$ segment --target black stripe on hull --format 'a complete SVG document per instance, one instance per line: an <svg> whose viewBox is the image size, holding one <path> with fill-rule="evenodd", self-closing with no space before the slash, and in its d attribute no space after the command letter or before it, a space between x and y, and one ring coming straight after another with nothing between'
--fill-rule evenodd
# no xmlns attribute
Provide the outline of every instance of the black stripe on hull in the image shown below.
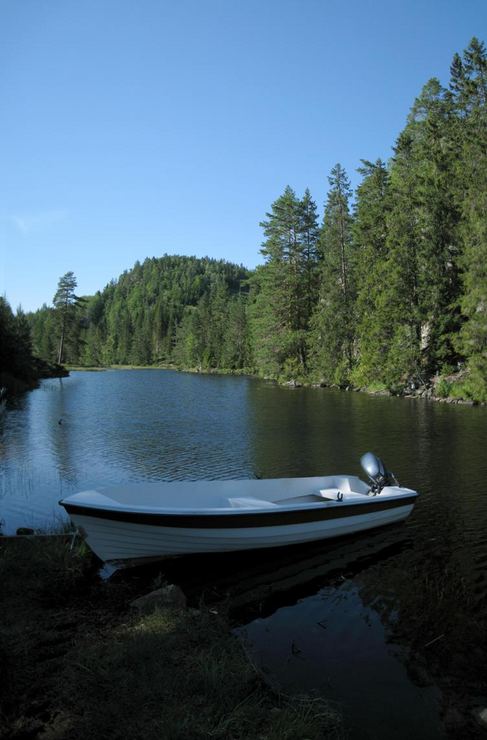
<svg viewBox="0 0 487 740"><path fill-rule="evenodd" d="M413 505L416 495L381 501L377 500L356 504L341 503L334 506L328 506L321 508L290 510L267 510L260 512L250 512L186 514L156 513L121 510L113 510L62 503L68 514L80 515L99 519L164 527L210 529L228 529L292 525L365 515L375 512Z"/></svg>

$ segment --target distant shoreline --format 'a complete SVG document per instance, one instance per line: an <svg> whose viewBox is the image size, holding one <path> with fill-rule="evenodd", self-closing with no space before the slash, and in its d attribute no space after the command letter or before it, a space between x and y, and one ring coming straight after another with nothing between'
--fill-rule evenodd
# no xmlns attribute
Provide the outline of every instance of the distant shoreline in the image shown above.
<svg viewBox="0 0 487 740"><path fill-rule="evenodd" d="M378 396L394 398L419 399L455 405L474 406L486 406L484 402L449 395L443 396L434 394L435 383L404 393L394 393L384 388L357 388L350 386L342 388L336 385L329 385L313 380L304 379L294 380L287 380L270 377L264 377L254 373L249 369L241 369L237 370L213 368L208 369L181 367L169 364L165 365L120 365L98 366L66 366L66 371L95 372L102 372L110 370L169 370L199 375L244 376L276 384L290 389L307 388L318 388L351 392L364 393L370 396ZM451 380L453 388L456 381Z"/></svg>

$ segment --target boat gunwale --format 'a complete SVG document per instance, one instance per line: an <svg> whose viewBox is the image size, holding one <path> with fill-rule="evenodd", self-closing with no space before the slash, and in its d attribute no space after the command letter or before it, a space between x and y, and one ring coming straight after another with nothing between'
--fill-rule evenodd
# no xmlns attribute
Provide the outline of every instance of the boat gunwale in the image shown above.
<svg viewBox="0 0 487 740"><path fill-rule="evenodd" d="M306 504L306 506L293 505L286 507L281 505L271 509L247 508L214 508L210 510L151 510L147 508L107 507L77 503L70 503L68 499L58 502L64 507L68 514L128 523L153 525L163 527L214 529L277 526L299 524L330 519L345 518L356 516L365 516L369 513L407 506L413 506L418 493L408 488L406 493L382 497L378 496L372 498L364 495L364 501L343 501L325 500Z"/></svg>

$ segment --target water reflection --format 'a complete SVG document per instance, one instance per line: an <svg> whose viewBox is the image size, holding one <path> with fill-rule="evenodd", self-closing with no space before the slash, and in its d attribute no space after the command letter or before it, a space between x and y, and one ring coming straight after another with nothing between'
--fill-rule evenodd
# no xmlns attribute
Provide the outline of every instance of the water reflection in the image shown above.
<svg viewBox="0 0 487 740"><path fill-rule="evenodd" d="M19 526L46 526L59 516L58 499L78 490L109 483L165 479L308 476L339 472L362 475L358 462L363 451L373 450L383 458L402 483L421 492L413 514L404 524L334 542L324 542L283 550L190 558L164 566L166 576L202 597L231 601L234 619L247 623L248 636L263 664L273 668L285 685L324 691L349 705L357 726L377 737L401 737L397 717L403 717L405 733L437 738L437 691L408 678L413 664L426 655L436 676L451 670L467 696L485 695L485 631L487 627L487 458L487 409L455 406L313 389L288 389L247 378L215 377L151 370L74 373L67 379L44 381L39 389L13 402L0 421L0 518L5 520L7 533ZM389 713L383 727L376 707L385 715L394 704L399 714ZM416 717L421 717L427 732L418 730ZM396 692L404 703L404 711L397 709ZM387 676L386 684L378 687L377 676ZM364 728L364 712L373 724Z"/></svg>
<svg viewBox="0 0 487 740"><path fill-rule="evenodd" d="M306 691L320 693L341 706L349 724L350 737L362 740L391 738L408 740L413 735L433 739L444 737L439 716L439 701L441 694L434 686L420 687L409 680L406 667L407 651L399 645L390 643L380 617L376 610L362 601L359 588L353 581L345 580L341 585L324 587L314 596L301 601L297 605L280 609L270 618L256 620L245 628L244 633L260 666L277 681L284 692Z"/></svg>

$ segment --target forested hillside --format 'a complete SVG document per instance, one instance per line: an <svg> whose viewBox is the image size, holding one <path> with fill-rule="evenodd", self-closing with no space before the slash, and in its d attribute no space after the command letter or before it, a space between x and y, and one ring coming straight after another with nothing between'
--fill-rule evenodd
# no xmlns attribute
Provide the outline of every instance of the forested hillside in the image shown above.
<svg viewBox="0 0 487 740"><path fill-rule="evenodd" d="M165 255L160 258L146 259L143 264L138 263L94 296L78 301L77 317L66 337L64 361L73 364L92 365L129 364L140 365L175 362L191 367L243 367L247 361L246 323L240 319L245 312L246 280L249 274L244 268L222 261ZM59 339L55 329L57 309L44 307L30 316L34 346L41 356L52 359L57 356Z"/></svg>
<svg viewBox="0 0 487 740"><path fill-rule="evenodd" d="M445 378L435 387L443 394L453 393L487 401L487 59L484 44L474 38L462 56L454 55L447 89L436 79L429 80L413 104L405 128L398 136L390 162L362 160L359 171L362 179L354 195L345 170L338 163L329 175L329 189L322 216L308 190L299 198L289 185L273 204L262 223L264 263L251 273L238 266L212 260L169 256L144 261L79 306L76 324L70 333L65 360L86 365L172 363L185 367L243 369L278 378L303 378L340 386L383 387L395 392L428 384L434 376ZM35 349L46 359L55 358L54 310L45 307L30 317Z"/></svg>

